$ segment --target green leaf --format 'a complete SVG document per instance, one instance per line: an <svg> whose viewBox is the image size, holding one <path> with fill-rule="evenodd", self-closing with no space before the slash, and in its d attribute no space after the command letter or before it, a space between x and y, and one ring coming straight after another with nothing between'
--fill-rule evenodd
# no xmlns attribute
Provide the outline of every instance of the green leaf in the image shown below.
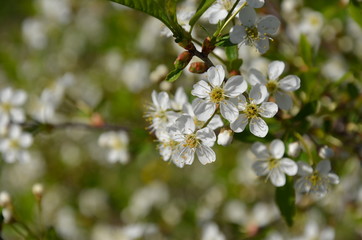
<svg viewBox="0 0 362 240"><path fill-rule="evenodd" d="M177 42L185 38L190 38L189 34L178 24L176 14L176 8L177 0L109 0L123 5L124 5L137 10L141 11L154 17L161 21L171 30L175 37Z"/></svg>
<svg viewBox="0 0 362 240"><path fill-rule="evenodd" d="M296 120L302 120L306 118L308 116L313 114L317 112L319 106L319 102L316 100L317 101L313 101L309 102L302 106L302 107L298 114L293 118Z"/></svg>
<svg viewBox="0 0 362 240"><path fill-rule="evenodd" d="M229 46L225 47L225 52L228 60L230 61L238 59L238 47L235 45L231 46Z"/></svg>
<svg viewBox="0 0 362 240"><path fill-rule="evenodd" d="M307 38L303 33L300 37L299 46L300 55L303 59L305 64L309 66L311 66L313 65L312 60L312 48Z"/></svg>
<svg viewBox="0 0 362 240"><path fill-rule="evenodd" d="M183 71L183 69L175 69L172 71L167 75L165 80L169 82L173 82L177 80L181 75Z"/></svg>
<svg viewBox="0 0 362 240"><path fill-rule="evenodd" d="M281 214L285 220L289 227L293 225L293 218L295 214L296 210L295 203L295 193L292 180L291 177L287 177L285 186L279 187L276 188L275 199L276 202Z"/></svg>
<svg viewBox="0 0 362 240"><path fill-rule="evenodd" d="M46 232L45 234L45 236L46 234L45 239L50 240L61 240L63 239L59 237L56 232L54 228L53 227L49 227Z"/></svg>
<svg viewBox="0 0 362 240"><path fill-rule="evenodd" d="M349 5L348 8L348 12L351 17L358 23L361 28L362 26L362 3L356 1L352 1Z"/></svg>
<svg viewBox="0 0 362 240"><path fill-rule="evenodd" d="M202 0L197 9L195 14L194 15L190 20L189 24L192 28L194 25L199 19L202 15L215 1L216 0Z"/></svg>
<svg viewBox="0 0 362 240"><path fill-rule="evenodd" d="M215 42L215 46L224 47L232 46L236 46L237 45L233 43L230 41L230 37L229 35L225 35L217 39L216 44Z"/></svg>

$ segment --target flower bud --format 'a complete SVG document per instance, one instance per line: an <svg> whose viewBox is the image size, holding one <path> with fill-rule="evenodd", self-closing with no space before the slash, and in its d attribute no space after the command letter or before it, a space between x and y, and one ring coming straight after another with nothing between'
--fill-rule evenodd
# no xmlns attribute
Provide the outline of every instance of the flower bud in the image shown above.
<svg viewBox="0 0 362 240"><path fill-rule="evenodd" d="M199 74L203 73L207 71L208 67L204 62L194 62L190 64L189 71L193 73Z"/></svg>
<svg viewBox="0 0 362 240"><path fill-rule="evenodd" d="M319 150L318 155L323 159L327 159L331 158L334 154L334 151L330 148L326 146L324 146Z"/></svg>
<svg viewBox="0 0 362 240"><path fill-rule="evenodd" d="M39 201L41 200L44 192L44 188L42 184L38 183L37 183L33 185L32 190L33 193L36 199Z"/></svg>
<svg viewBox="0 0 362 240"><path fill-rule="evenodd" d="M3 207L4 208L10 205L11 203L11 198L8 192L3 191L1 192L0 193L0 207Z"/></svg>
<svg viewBox="0 0 362 240"><path fill-rule="evenodd" d="M206 55L207 55L215 49L215 46L211 41L210 37L207 37L204 41L202 47L202 53Z"/></svg>
<svg viewBox="0 0 362 240"><path fill-rule="evenodd" d="M228 145L232 142L233 138L233 131L229 129L221 129L220 133L218 135L217 143L220 145L224 146Z"/></svg>
<svg viewBox="0 0 362 240"><path fill-rule="evenodd" d="M178 69L184 69L188 64L191 60L193 56L194 55L189 52L189 51L185 51L181 53L177 58L174 63L175 68Z"/></svg>
<svg viewBox="0 0 362 240"><path fill-rule="evenodd" d="M288 147L288 156L292 157L296 157L300 154L301 148L299 142L293 142L289 144Z"/></svg>
<svg viewBox="0 0 362 240"><path fill-rule="evenodd" d="M193 43L189 40L185 40L178 42L178 45L187 50L194 50L196 49Z"/></svg>
<svg viewBox="0 0 362 240"><path fill-rule="evenodd" d="M238 70L231 70L229 73L230 78L232 76L241 75L240 71Z"/></svg>

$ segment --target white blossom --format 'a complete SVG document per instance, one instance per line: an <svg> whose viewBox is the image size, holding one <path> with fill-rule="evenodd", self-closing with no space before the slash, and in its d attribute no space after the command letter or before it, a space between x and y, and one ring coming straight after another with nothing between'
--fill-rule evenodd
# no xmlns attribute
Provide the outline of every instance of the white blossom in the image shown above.
<svg viewBox="0 0 362 240"><path fill-rule="evenodd" d="M255 69L250 69L249 76L248 80L251 85L260 84L265 85L270 95L275 97L278 107L284 110L289 110L292 106L292 99L287 92L295 91L300 88L300 79L295 75L289 75L279 80L279 78L283 72L285 68L284 62L280 61L274 61L269 64L268 69L268 80L262 73Z"/></svg>
<svg viewBox="0 0 362 240"><path fill-rule="evenodd" d="M22 132L22 129L17 125L11 125L8 132L7 136L0 141L0 151L2 152L4 160L9 163L13 163L17 160L23 162L28 162L30 159L30 155L28 151L27 152L27 148L29 148L33 141L32 135L31 134Z"/></svg>
<svg viewBox="0 0 362 240"><path fill-rule="evenodd" d="M219 230L218 226L214 223L207 223L203 228L201 240L225 240L226 238L224 234Z"/></svg>
<svg viewBox="0 0 362 240"><path fill-rule="evenodd" d="M218 64L218 66L209 68L208 72L207 70L208 77L207 81L202 80L197 83L193 86L192 95L196 96L201 99L195 108L195 113L200 121L205 121L209 119L215 112L218 107L220 107L220 111L222 116L228 120L229 122L233 122L238 116L238 110L236 106L231 100L235 98L245 91L247 87L247 83L243 80L242 76L234 76L228 79L224 85L225 72L222 66Z"/></svg>
<svg viewBox="0 0 362 240"><path fill-rule="evenodd" d="M152 131L158 131L163 130L167 127L171 126L174 122L178 116L178 114L171 110L169 95L165 92L162 92L158 93L154 90L152 93L152 98L153 104L149 105L149 110L146 114L145 116L147 120L151 123L150 127Z"/></svg>
<svg viewBox="0 0 362 240"><path fill-rule="evenodd" d="M215 161L216 157L215 153L211 148L214 144L216 140L215 134L213 130L207 127L197 130L194 121L191 116L187 115L183 115L177 119L174 125L170 130L174 140L179 143L173 154L172 158L178 166L182 167L184 164L191 165L193 162L195 153L202 164L210 163Z"/></svg>
<svg viewBox="0 0 362 240"><path fill-rule="evenodd" d="M265 137L267 134L269 129L266 123L261 117L270 118L274 116L277 112L278 108L276 104L272 102L265 102L265 100L268 95L266 87L258 84L253 86L249 94L248 100L242 95L239 96L238 101L238 108L241 112L239 116L235 121L230 124L230 128L235 132L240 132L244 131L245 127L249 123L250 132L256 136L261 137Z"/></svg>
<svg viewBox="0 0 362 240"><path fill-rule="evenodd" d="M318 197L324 197L328 191L330 184L339 184L339 178L335 173L330 173L331 167L330 161L325 159L319 162L314 170L310 165L304 162L300 161L298 163L298 175L302 177L295 182L295 188L298 192L303 193L310 193Z"/></svg>
<svg viewBox="0 0 362 240"><path fill-rule="evenodd" d="M117 131L119 132L110 131L112 132L108 132L101 134L98 140L99 145L108 149L109 150L107 158L112 163L119 162L124 164L128 162L129 160L128 146L129 140L127 133L123 131Z"/></svg>
<svg viewBox="0 0 362 240"><path fill-rule="evenodd" d="M298 170L297 164L292 160L288 158L283 158L285 150L284 144L281 140L277 139L272 141L268 149L268 147L261 143L257 142L252 145L252 151L259 160L252 165L253 169L258 176L263 176L267 175L267 179L270 178L272 184L278 187L285 185L286 179L285 174L292 176L296 175Z"/></svg>
<svg viewBox="0 0 362 240"><path fill-rule="evenodd" d="M21 90L13 90L13 89L9 87L0 91L0 122L3 123L9 124L11 121L17 123L21 123L25 121L25 115L22 106L25 102L27 98L27 93Z"/></svg>
<svg viewBox="0 0 362 240"><path fill-rule="evenodd" d="M188 99L186 94L183 88L181 87L179 87L176 91L174 98L174 99L171 100L171 106L173 110L177 111L181 111L183 108L184 104L188 103Z"/></svg>
<svg viewBox="0 0 362 240"><path fill-rule="evenodd" d="M233 138L233 131L229 129L221 129L221 130L217 138L217 142L219 145L226 146L230 144L232 142Z"/></svg>
<svg viewBox="0 0 362 240"><path fill-rule="evenodd" d="M237 25L231 28L230 33L230 41L235 44L255 46L258 50L262 54L266 52L269 48L269 41L270 37L276 34L278 30L280 25L280 21L276 17L271 15L265 16L258 20L255 10L250 6L245 6L239 13L239 18L241 22L241 25Z"/></svg>

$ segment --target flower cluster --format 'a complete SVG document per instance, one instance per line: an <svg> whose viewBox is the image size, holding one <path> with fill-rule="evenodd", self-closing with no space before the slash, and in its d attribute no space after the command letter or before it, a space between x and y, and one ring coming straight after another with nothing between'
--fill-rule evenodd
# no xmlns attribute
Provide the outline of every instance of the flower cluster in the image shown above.
<svg viewBox="0 0 362 240"><path fill-rule="evenodd" d="M21 90L14 90L8 87L0 91L0 151L2 154L4 160L9 163L12 163L18 160L18 161L25 162L30 160L30 155L27 149L31 145L33 140L31 134L23 132L20 126L25 120L25 114L22 108L27 98L27 94Z"/></svg>
<svg viewBox="0 0 362 240"><path fill-rule="evenodd" d="M152 103L149 107L146 117L150 124L151 131L154 132L160 143L159 146L160 153L165 161L171 159L177 166L182 167L186 164L192 164L195 153L202 164L210 163L215 161L216 157L214 152L211 148L214 144L216 140L216 135L214 131L224 127L220 132L218 142L221 146L230 143L233 132L238 133L243 132L249 122L249 128L251 133L258 137L265 137L268 132L268 127L263 118L271 118L278 112L278 106L276 103L267 101L269 95L267 86L260 84L253 84L248 91L248 82L240 75L233 76L227 79L223 66L219 66L209 68L207 72L207 80L201 80L194 85L191 94L196 97L190 105L183 89L179 88L176 93L174 98L170 99L169 95L165 92L158 93L154 91L152 94Z"/></svg>

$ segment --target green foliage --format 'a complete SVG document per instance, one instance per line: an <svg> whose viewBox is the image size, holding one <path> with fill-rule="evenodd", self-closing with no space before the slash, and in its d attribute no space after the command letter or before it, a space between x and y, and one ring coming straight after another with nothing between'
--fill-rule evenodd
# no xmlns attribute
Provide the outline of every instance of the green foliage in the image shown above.
<svg viewBox="0 0 362 240"><path fill-rule="evenodd" d="M225 51L228 61L227 68L229 72L233 70L239 70L243 62L243 60L241 59L239 59L238 53L238 49L237 45L232 45L234 46L229 46L225 47Z"/></svg>
<svg viewBox="0 0 362 240"><path fill-rule="evenodd" d="M191 18L189 23L192 28L194 25L199 19L202 15L215 1L216 0L202 0L197 9L195 15Z"/></svg>
<svg viewBox="0 0 362 240"><path fill-rule="evenodd" d="M183 71L183 69L175 69L172 71L167 75L165 80L169 82L173 82L177 80L181 75Z"/></svg>
<svg viewBox="0 0 362 240"><path fill-rule="evenodd" d="M319 101L311 101L302 106L301 110L299 112L294 118L294 120L301 121L303 120L310 115L315 114L318 110L319 105Z"/></svg>
<svg viewBox="0 0 362 240"><path fill-rule="evenodd" d="M275 200L279 209L281 214L285 220L287 224L291 227L293 224L293 219L296 211L295 202L295 193L292 179L289 177L287 177L286 183L284 186L276 188L275 196Z"/></svg>
<svg viewBox="0 0 362 240"><path fill-rule="evenodd" d="M312 51L313 51L311 46L307 38L303 33L300 37L299 45L299 49L300 55L303 59L305 64L308 66L312 66L313 64Z"/></svg>
<svg viewBox="0 0 362 240"><path fill-rule="evenodd" d="M348 12L351 17L362 27L362 3L358 1L354 0L349 4L348 8Z"/></svg>
<svg viewBox="0 0 362 240"><path fill-rule="evenodd" d="M236 46L236 44L235 44L230 41L230 37L229 35L226 35L222 36L218 38L217 39L215 45L215 46L224 47L232 46Z"/></svg>
<svg viewBox="0 0 362 240"><path fill-rule="evenodd" d="M177 0L110 0L112 1L129 7L143 12L152 16L158 19L164 23L173 33L176 40L174 41L178 42L185 38L187 39L189 38L189 34L185 32L183 28L178 24L176 14L176 8Z"/></svg>

